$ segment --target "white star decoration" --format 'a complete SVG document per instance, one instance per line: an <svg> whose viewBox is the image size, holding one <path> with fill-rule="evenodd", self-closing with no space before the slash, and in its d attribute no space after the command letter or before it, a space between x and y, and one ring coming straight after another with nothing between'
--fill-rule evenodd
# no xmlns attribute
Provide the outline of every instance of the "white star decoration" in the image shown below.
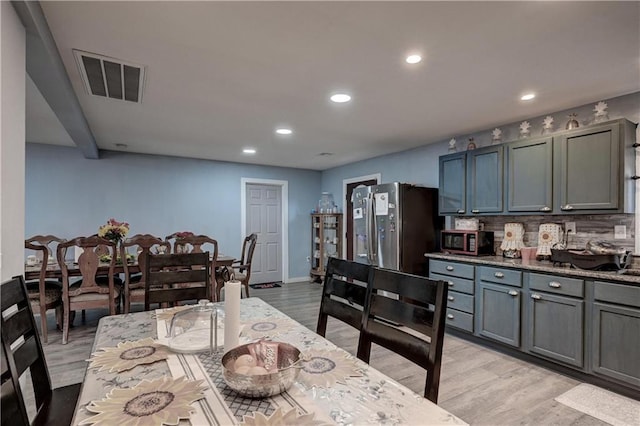
<svg viewBox="0 0 640 426"><path fill-rule="evenodd" d="M527 133L529 132L530 124L528 121L524 121L519 125L521 133Z"/></svg>
<svg viewBox="0 0 640 426"><path fill-rule="evenodd" d="M545 129L549 129L552 128L554 119L553 118L552 116L547 116L543 121L543 126Z"/></svg>
<svg viewBox="0 0 640 426"><path fill-rule="evenodd" d="M599 102L599 103L595 105L594 110L596 116L604 115L607 113L606 111L608 107L607 103L602 101Z"/></svg>
<svg viewBox="0 0 640 426"><path fill-rule="evenodd" d="M502 133L501 129L497 128L496 128L492 131L493 139L495 140L500 139L502 134Z"/></svg>

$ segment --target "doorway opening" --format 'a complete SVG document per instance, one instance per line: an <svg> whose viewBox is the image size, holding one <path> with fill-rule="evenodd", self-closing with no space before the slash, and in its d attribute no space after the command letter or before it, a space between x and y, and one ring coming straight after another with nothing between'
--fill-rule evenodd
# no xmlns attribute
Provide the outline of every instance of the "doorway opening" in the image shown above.
<svg viewBox="0 0 640 426"><path fill-rule="evenodd" d="M343 203L343 229L345 229L345 233L343 243L343 251L342 256L348 260L353 260L353 211L352 194L354 189L360 186L366 186L375 185L381 183L381 173L346 179L343 180L343 192L344 196Z"/></svg>

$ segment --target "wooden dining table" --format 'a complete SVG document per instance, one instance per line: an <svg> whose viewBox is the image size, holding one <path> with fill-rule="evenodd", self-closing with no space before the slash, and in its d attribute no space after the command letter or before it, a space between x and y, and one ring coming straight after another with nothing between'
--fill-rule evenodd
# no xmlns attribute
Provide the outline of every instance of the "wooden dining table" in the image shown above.
<svg viewBox="0 0 640 426"><path fill-rule="evenodd" d="M251 398L240 395L225 383L221 364L224 348L187 354L168 343L167 336L173 315L186 307L172 308L105 317L100 320L72 424L76 425L99 424L124 424L137 418L145 421L165 419L195 426L240 424L399 424L442 425L465 424L462 420L343 350L260 299L255 297L242 299L240 303L240 344L265 339L275 342L286 342L298 348L303 355L299 362L300 371L292 386L280 394L263 398ZM224 312L224 303L216 303L216 308Z"/></svg>
<svg viewBox="0 0 640 426"><path fill-rule="evenodd" d="M46 278L62 279L62 272L59 264L55 261L48 264L45 275ZM25 280L35 280L39 279L40 275L41 264L30 265L25 264ZM219 254L216 260L216 267L221 266L231 266L236 259L231 256L223 255ZM71 276L80 276L80 270L77 263L70 261L66 262L70 277ZM127 264L131 273L137 273L141 271L137 262ZM99 265L98 273L108 273L109 265L106 263ZM114 271L116 274L120 273L124 273L124 267L121 263L116 265Z"/></svg>

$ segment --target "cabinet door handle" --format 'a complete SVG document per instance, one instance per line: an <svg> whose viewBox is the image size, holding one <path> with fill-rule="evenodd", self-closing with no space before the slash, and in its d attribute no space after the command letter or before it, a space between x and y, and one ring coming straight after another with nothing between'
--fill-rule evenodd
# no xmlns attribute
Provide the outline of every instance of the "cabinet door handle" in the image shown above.
<svg viewBox="0 0 640 426"><path fill-rule="evenodd" d="M449 287L453 287L454 286L454 282L452 281L448 281L448 285Z"/></svg>
<svg viewBox="0 0 640 426"><path fill-rule="evenodd" d="M539 211L544 212L550 212L552 209L550 207L546 206L539 209L541 210Z"/></svg>
<svg viewBox="0 0 640 426"><path fill-rule="evenodd" d="M452 296L448 296L448 300L450 301L454 301L454 297Z"/></svg>
<svg viewBox="0 0 640 426"><path fill-rule="evenodd" d="M454 319L454 315L450 314L448 314L447 317L449 319Z"/></svg>
<svg viewBox="0 0 640 426"><path fill-rule="evenodd" d="M446 270L449 271L453 271L454 269L454 267L449 265L450 266L446 266Z"/></svg>
<svg viewBox="0 0 640 426"><path fill-rule="evenodd" d="M461 209L457 210L458 215L459 214L461 214L465 213L465 210L464 209Z"/></svg>
<svg viewBox="0 0 640 426"><path fill-rule="evenodd" d="M538 294L532 294L531 297L532 299L536 300L540 300L543 298Z"/></svg>
<svg viewBox="0 0 640 426"><path fill-rule="evenodd" d="M501 272L495 272L494 275L497 278L504 278L504 274Z"/></svg>
<svg viewBox="0 0 640 426"><path fill-rule="evenodd" d="M554 288L560 288L561 286L560 282L552 281L548 283L549 287Z"/></svg>
<svg viewBox="0 0 640 426"><path fill-rule="evenodd" d="M574 207L572 205L568 204L566 205L562 207L561 206L561 210L566 211L570 211L574 209Z"/></svg>
<svg viewBox="0 0 640 426"><path fill-rule="evenodd" d="M511 296L515 296L514 297L518 295L518 292L514 290L511 290L507 293Z"/></svg>
<svg viewBox="0 0 640 426"><path fill-rule="evenodd" d="M477 214L481 212L477 209L474 209L470 211L475 214Z"/></svg>

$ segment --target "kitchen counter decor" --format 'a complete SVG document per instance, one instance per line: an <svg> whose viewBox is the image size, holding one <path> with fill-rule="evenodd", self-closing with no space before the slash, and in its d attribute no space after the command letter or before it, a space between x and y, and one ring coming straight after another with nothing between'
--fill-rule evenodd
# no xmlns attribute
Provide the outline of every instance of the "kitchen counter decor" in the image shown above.
<svg viewBox="0 0 640 426"><path fill-rule="evenodd" d="M524 225L521 223L505 223L504 228L504 238L500 248L503 252L503 256L507 258L521 258L520 249L525 246L523 240L524 236Z"/></svg>

